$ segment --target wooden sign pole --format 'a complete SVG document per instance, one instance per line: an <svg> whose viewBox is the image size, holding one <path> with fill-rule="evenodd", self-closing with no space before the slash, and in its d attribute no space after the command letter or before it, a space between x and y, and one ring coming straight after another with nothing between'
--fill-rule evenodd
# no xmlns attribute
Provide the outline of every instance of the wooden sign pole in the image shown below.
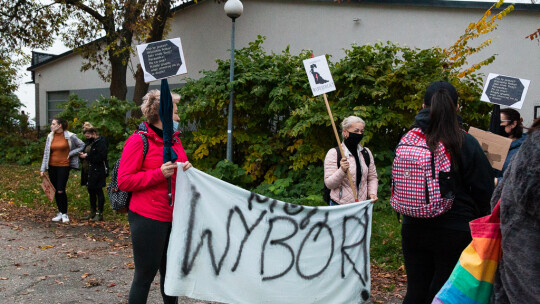
<svg viewBox="0 0 540 304"><path fill-rule="evenodd" d="M345 155L341 145L341 143L337 130L333 117L327 98L327 97L325 93L323 93L323 95L326 107L331 121L334 132L338 145L340 152L342 156ZM355 202L358 202L358 198L356 188L353 183L351 175L349 170L347 170L347 175L351 189L352 189Z"/></svg>

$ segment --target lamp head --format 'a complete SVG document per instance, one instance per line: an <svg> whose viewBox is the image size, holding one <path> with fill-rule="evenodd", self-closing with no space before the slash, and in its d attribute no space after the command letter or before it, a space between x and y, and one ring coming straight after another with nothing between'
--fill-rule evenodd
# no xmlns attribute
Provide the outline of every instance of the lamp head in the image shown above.
<svg viewBox="0 0 540 304"><path fill-rule="evenodd" d="M224 7L225 13L226 13L228 17L232 18L233 20L241 16L243 12L243 4L238 0L229 0L225 3Z"/></svg>

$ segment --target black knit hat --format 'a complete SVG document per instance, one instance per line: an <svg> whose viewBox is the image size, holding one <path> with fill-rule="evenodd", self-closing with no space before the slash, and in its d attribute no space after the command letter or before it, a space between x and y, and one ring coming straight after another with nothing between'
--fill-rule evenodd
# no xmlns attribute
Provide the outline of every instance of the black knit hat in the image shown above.
<svg viewBox="0 0 540 304"><path fill-rule="evenodd" d="M452 99L455 105L457 106L458 94L454 86L448 82L444 81L437 81L433 82L427 87L424 98L424 103L427 107L431 105L431 100L434 94L439 91L444 90L448 92Z"/></svg>

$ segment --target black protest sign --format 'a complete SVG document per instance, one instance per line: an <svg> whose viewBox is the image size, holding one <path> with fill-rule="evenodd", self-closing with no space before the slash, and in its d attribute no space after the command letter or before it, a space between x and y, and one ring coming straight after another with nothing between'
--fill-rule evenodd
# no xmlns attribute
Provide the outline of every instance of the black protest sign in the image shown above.
<svg viewBox="0 0 540 304"><path fill-rule="evenodd" d="M182 50L179 38L169 40L165 40L153 43L141 45L137 46L140 60L143 68L146 82L166 78L177 75L182 74L187 72L183 58Z"/></svg>
<svg viewBox="0 0 540 304"><path fill-rule="evenodd" d="M487 81L481 100L496 104L517 108L521 108L530 81L512 77L502 75L490 74Z"/></svg>

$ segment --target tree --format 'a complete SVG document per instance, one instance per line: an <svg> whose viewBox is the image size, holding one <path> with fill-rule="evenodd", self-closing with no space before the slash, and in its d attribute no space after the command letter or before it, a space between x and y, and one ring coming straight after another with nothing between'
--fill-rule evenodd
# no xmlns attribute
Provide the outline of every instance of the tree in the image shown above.
<svg viewBox="0 0 540 304"><path fill-rule="evenodd" d="M126 100L127 90L126 78L131 54L134 53L133 43L137 41L144 41L149 42L161 40L166 30L167 21L171 15L171 7L181 0L106 0L102 1L80 0L19 0L15 1L2 0L2 6L0 10L0 28L2 32L2 38L7 37L8 45L13 48L17 46L36 47L41 47L52 44L54 35L59 35L65 45L73 49L86 60L81 70L95 69L104 81L110 82L110 95L122 100ZM137 86L140 97L146 93L147 87L138 82ZM34 37L40 37L37 44Z"/></svg>

